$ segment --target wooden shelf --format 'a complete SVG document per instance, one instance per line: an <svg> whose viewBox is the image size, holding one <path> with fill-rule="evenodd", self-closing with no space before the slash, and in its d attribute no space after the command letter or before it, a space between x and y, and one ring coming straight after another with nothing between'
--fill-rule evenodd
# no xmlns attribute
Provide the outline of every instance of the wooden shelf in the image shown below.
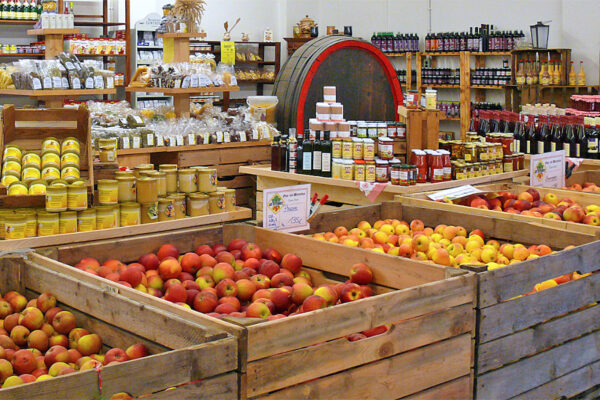
<svg viewBox="0 0 600 400"><path fill-rule="evenodd" d="M26 96L36 98L63 97L90 95L105 95L116 94L116 89L68 89L46 90L29 90L7 89L0 89L0 95L11 95Z"/></svg>
<svg viewBox="0 0 600 400"><path fill-rule="evenodd" d="M461 52L420 52L422 53L418 53L422 56L459 56Z"/></svg>
<svg viewBox="0 0 600 400"><path fill-rule="evenodd" d="M76 29L31 29L27 31L28 36L29 35L37 36L54 35L69 35L76 34L80 33L80 30L75 28Z"/></svg>
<svg viewBox="0 0 600 400"><path fill-rule="evenodd" d="M18 54L0 54L0 57L8 57L27 58L35 58L39 57L42 58L46 55L43 53L28 53L20 54L16 53Z"/></svg>
<svg viewBox="0 0 600 400"><path fill-rule="evenodd" d="M231 92L240 90L239 86L232 86L210 87L188 88L184 89L180 88L168 88L146 87L131 87L129 86L125 88L127 92L145 92L150 93L154 92L163 93L166 95L175 95L182 94L180 95L191 94L203 93L222 92Z"/></svg>
<svg viewBox="0 0 600 400"><path fill-rule="evenodd" d="M501 51L503 52L471 52L471 56L510 56L511 54L511 52L509 51L505 52Z"/></svg>
<svg viewBox="0 0 600 400"><path fill-rule="evenodd" d="M120 26L124 26L128 25L124 22L91 22L79 21L75 21L74 24L75 26L90 27L95 27L93 26L102 27Z"/></svg>
<svg viewBox="0 0 600 400"><path fill-rule="evenodd" d="M457 84L455 85L434 84L428 84L422 83L421 86L422 89L427 87L440 88L444 88L451 89L460 88L460 85Z"/></svg>
<svg viewBox="0 0 600 400"><path fill-rule="evenodd" d="M247 61L242 61L236 60L235 64L250 64L269 65L276 65L275 61Z"/></svg>
<svg viewBox="0 0 600 400"><path fill-rule="evenodd" d="M2 20L4 19L0 20L0 25L34 25L39 21L35 20Z"/></svg>
<svg viewBox="0 0 600 400"><path fill-rule="evenodd" d="M478 89L483 89L500 90L504 90L505 86L504 85L500 86L494 85L472 85L471 88Z"/></svg>
<svg viewBox="0 0 600 400"><path fill-rule="evenodd" d="M444 116L440 118L440 120L455 121L460 121L460 117L450 117Z"/></svg>
<svg viewBox="0 0 600 400"><path fill-rule="evenodd" d="M258 83L269 84L273 84L276 82L273 80L239 80L236 82L241 83Z"/></svg>
<svg viewBox="0 0 600 400"><path fill-rule="evenodd" d="M403 57L407 55L415 55L419 52L400 52L396 53L384 53L386 56L391 57Z"/></svg>
<svg viewBox="0 0 600 400"><path fill-rule="evenodd" d="M158 34L159 39L160 38L189 38L200 37L198 36L202 33L199 32L195 32L197 33L166 33Z"/></svg>
<svg viewBox="0 0 600 400"><path fill-rule="evenodd" d="M229 143L215 144L199 145L177 146L169 147L171 146L153 147L134 149L123 149L117 150L117 156L130 155L146 154L159 153L180 152L192 151L207 150L229 148L241 148L255 146L261 146L270 145L271 141L269 140L262 140L258 141L236 142Z"/></svg>

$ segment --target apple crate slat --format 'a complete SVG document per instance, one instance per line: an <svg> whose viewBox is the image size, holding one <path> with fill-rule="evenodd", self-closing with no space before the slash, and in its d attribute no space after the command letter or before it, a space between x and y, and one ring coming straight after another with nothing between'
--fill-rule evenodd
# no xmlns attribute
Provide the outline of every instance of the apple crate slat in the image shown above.
<svg viewBox="0 0 600 400"><path fill-rule="evenodd" d="M11 255L0 258L0 290L3 294L11 290L17 290L28 298L34 298L45 292L53 293L59 302L58 306L73 313L78 321L78 325L102 336L105 351L108 347L126 347L135 343L144 343L153 355L101 368L101 375L95 370L82 371L41 382L35 382L0 390L0 400L19 399L37 400L77 398L81 400L107 398L118 392L126 392L136 396L154 392L149 398L165 398L163 391L170 388L167 397L188 396L198 399L221 398L238 399L237 341L225 332L210 326L199 325L151 306L141 304L109 290L80 281L75 278L39 265L28 257Z"/></svg>
<svg viewBox="0 0 600 400"><path fill-rule="evenodd" d="M352 227L362 220L370 221L391 218L408 220L421 219L427 227L442 224L462 226L468 230L481 229L489 238L523 244L544 244L558 250L570 245L576 248L490 271L484 266L464 267L476 272L478 281L477 320L475 343L475 397L482 400L515 398L530 399L572 397L595 386L599 383L600 353L594 344L600 337L600 307L595 303L600 297L600 277L598 273L529 295L513 298L532 291L534 284L576 271L585 274L600 269L600 242L594 234L578 232L530 222L519 221L496 214L474 214L470 210L456 206L452 209L424 207L405 203L390 202L377 205L319 214L311 221L311 233L331 231L338 226ZM388 259L391 267L396 262L387 255L378 255ZM405 260L414 265L429 265L418 261ZM337 244L327 244L333 247L343 247Z"/></svg>
<svg viewBox="0 0 600 400"><path fill-rule="evenodd" d="M494 216L517 221L529 222L565 230L600 236L600 227L585 224L526 215L508 213L504 212L465 206L443 202L435 202L426 197L434 192L424 192L421 193L396 196L395 199L403 204L420 206L428 208L452 211L463 211L467 209L469 214L473 215L488 216ZM485 192L491 192L506 191L518 194L532 188L537 190L542 198L549 193L553 193L557 195L559 199L568 198L578 203L585 208L586 206L595 204L600 206L597 195L593 193L551 188L534 187L527 185L512 183L494 183L483 185L475 185L476 188Z"/></svg>
<svg viewBox="0 0 600 400"><path fill-rule="evenodd" d="M330 254L330 247L311 239L267 230L242 224L211 228L190 229L160 234L43 249L31 257L37 262L54 270L70 274L83 282L111 288L130 298L171 312L192 322L218 327L238 337L242 398L371 398L416 396L421 393L452 393L459 398L470 398L475 287L474 275L463 271L461 276L446 279L446 268L420 265L421 270L405 269L402 263L392 269L387 264L388 260L356 249L338 251ZM130 260L144 253L156 251L163 243L175 243L181 252L192 251L201 244L227 243L236 237L257 243L261 248L272 247L283 254L292 252L301 257L315 284L332 283L345 280L351 265L358 262L368 263L374 272L374 290L378 295L364 299L273 321L262 321L228 318L226 322L174 305L166 301L91 275L71 267L83 257L113 258ZM391 323L388 332L352 343L344 336ZM365 389L365 381L373 384L372 392Z"/></svg>
<svg viewBox="0 0 600 400"><path fill-rule="evenodd" d="M584 171L576 172L571 175L566 181L566 186L570 186L574 184L578 184L582 186L585 183L595 183L597 186L600 185L600 171L596 170L586 170Z"/></svg>

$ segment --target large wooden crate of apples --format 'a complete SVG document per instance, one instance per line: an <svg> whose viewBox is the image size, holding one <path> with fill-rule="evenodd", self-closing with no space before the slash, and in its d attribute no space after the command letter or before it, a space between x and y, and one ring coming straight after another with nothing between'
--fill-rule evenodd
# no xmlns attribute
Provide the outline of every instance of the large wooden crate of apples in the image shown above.
<svg viewBox="0 0 600 400"><path fill-rule="evenodd" d="M420 264L417 269L406 267L401 261L393 266L376 254L353 249L337 248L311 240L298 244L296 236L241 224L210 228L195 228L174 232L47 249L43 255L31 255L33 260L61 273L69 274L86 283L115 290L122 295L175 314L191 322L219 327L238 338L242 398L280 399L323 398L367 399L424 397L429 398L470 398L471 392L472 343L474 326L475 275L465 271L459 276L447 278L446 267ZM212 271L196 264L188 273L204 286L211 277L219 281L212 306L205 308L202 299L211 298L212 285L202 288L188 305L179 305L121 284L73 267L85 258L95 258L104 263L109 258L134 263L141 255L157 252L163 257L170 244L177 246L177 253L198 252ZM346 283L352 266L358 263L366 264L372 272L372 279L350 278L358 283ZM223 302L235 303L232 286L226 284L230 272L235 280L238 301L234 310ZM188 261L196 257L186 254L180 261L188 269ZM256 280L249 298L245 284ZM243 257L239 263L229 257L235 255ZM220 252L212 258L207 249ZM230 252L217 247L224 242ZM244 242L254 243L259 249L252 245L238 246ZM189 277L180 273L179 277L190 281ZM193 283L183 283L193 291ZM248 271L252 264L259 271ZM166 298L174 299L167 291Z"/></svg>
<svg viewBox="0 0 600 400"><path fill-rule="evenodd" d="M569 397L582 393L600 382L600 352L595 344L600 338L600 308L596 303L600 297L600 259L600 243L594 234L577 232L551 226L505 218L503 213L490 211L486 214L473 215L467 207L453 206L452 210L430 208L392 202L321 214L311 221L312 233L323 240L337 235L328 233L341 226L348 231L366 221L371 223L393 219L408 221L419 220L432 229L428 234L431 242L444 243L436 234L448 241L444 248L454 255L450 260L455 266L476 272L478 284L474 374L475 378L474 393L477 399L539 399ZM395 263L410 263L414 268L431 265L415 259L414 254L404 255L414 259L388 255L395 252L388 249L388 254L380 254L393 269ZM464 227L467 233L478 229L486 241L466 238L458 239L454 227ZM298 237L295 245L302 246L305 241L317 241L311 237ZM331 243L330 246L350 251L356 248ZM482 260L482 246L499 246L493 251L488 248ZM366 254L374 253L367 249L358 249ZM462 255L453 251L465 249ZM444 262L449 259L435 258ZM446 225L451 227L444 233ZM368 241L358 245L369 245Z"/></svg>
<svg viewBox="0 0 600 400"><path fill-rule="evenodd" d="M2 315L0 377L3 385L0 394L2 400L26 399L31 400L66 399L94 400L100 398L126 399L144 395L151 399L170 399L175 397L201 399L238 399L237 341L222 330L189 322L155 307L141 304L117 293L79 280L69 275L49 269L24 256L6 256L0 259L0 290L3 295L0 305Z"/></svg>

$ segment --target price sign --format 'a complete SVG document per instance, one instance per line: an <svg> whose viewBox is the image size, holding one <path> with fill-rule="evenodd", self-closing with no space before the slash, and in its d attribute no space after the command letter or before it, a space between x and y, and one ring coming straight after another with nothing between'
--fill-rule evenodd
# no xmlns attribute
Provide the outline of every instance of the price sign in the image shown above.
<svg viewBox="0 0 600 400"><path fill-rule="evenodd" d="M263 190L263 227L265 228L287 232L293 232L306 230L310 228L310 224L307 221L310 209L310 184L282 187Z"/></svg>
<svg viewBox="0 0 600 400"><path fill-rule="evenodd" d="M482 191L470 185L462 186L445 190L434 193L427 196L432 200L436 201L446 198L451 199L449 200L460 198L474 194L484 193Z"/></svg>
<svg viewBox="0 0 600 400"><path fill-rule="evenodd" d="M536 155L532 155L530 161L530 186L561 188L560 187L565 186L565 154L564 150Z"/></svg>
<svg viewBox="0 0 600 400"><path fill-rule="evenodd" d="M235 43L232 41L222 41L220 42L221 52L221 62L230 65L235 65Z"/></svg>

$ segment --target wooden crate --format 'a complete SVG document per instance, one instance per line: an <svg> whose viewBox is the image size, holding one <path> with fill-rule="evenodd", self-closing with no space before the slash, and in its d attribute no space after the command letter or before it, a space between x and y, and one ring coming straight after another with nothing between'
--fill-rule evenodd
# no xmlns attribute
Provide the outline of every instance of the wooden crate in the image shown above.
<svg viewBox="0 0 600 400"><path fill-rule="evenodd" d="M255 183L252 178L239 172L241 166L270 163L270 140L264 140L258 141L188 146L170 147L162 147L121 150L117 150L117 160L119 165L133 168L136 164L149 163L156 165L163 164L176 164L181 168L200 165L212 167L217 169L220 186L236 189L236 198L239 205L247 205L252 203L248 200L255 196Z"/></svg>
<svg viewBox="0 0 600 400"><path fill-rule="evenodd" d="M432 265L405 266L402 262L390 269L387 258L353 249L334 247L310 239L240 224L213 228L183 230L178 232L104 241L83 245L71 245L48 249L42 252L51 258L35 254L32 259L55 270L70 274L83 282L110 288L129 298L172 312L189 321L203 323L209 321L239 338L240 370L243 374L242 398L280 399L329 398L362 399L399 398L424 395L447 399L449 394L458 398L470 398L471 379L474 284L474 275L468 274L446 279L446 268ZM302 258L305 266L317 284L343 281L353 263L361 261L370 265L374 272L374 289L379 295L358 301L277 320L253 324L246 319L224 322L88 274L71 267L85 256L131 260L146 252L156 251L162 243L175 243L181 251L191 251L201 244L226 243L237 236L256 243L262 248L271 247L283 253L293 252ZM385 324L394 324L385 334L350 343L344 336Z"/></svg>
<svg viewBox="0 0 600 400"><path fill-rule="evenodd" d="M262 221L263 199L263 190L268 189L310 183L312 192L317 192L320 197L327 194L330 202L355 205L367 205L375 202L370 201L360 189L356 181L329 178L276 171L271 171L270 167L260 166L245 166L240 168L241 173L256 176L256 200L257 220ZM410 186L401 186L386 184L384 189L375 200L377 202L392 201L396 195L407 193L416 193L434 190L442 190L462 185L509 181L518 176L528 175L526 170L518 171L456 181L451 181L436 183L427 183Z"/></svg>
<svg viewBox="0 0 600 400"><path fill-rule="evenodd" d="M594 183L600 187L600 171L596 170L588 170L586 171L576 172L571 175L566 181L566 186L570 186L574 184L578 184L583 186L583 184L589 182ZM594 193L592 192L585 192L588 193Z"/></svg>
<svg viewBox="0 0 600 400"><path fill-rule="evenodd" d="M418 149L438 149L439 140L439 121L445 117L440 110L408 109L403 106L398 106L399 121L406 123L406 152L410 158L411 150Z"/></svg>
<svg viewBox="0 0 600 400"><path fill-rule="evenodd" d="M0 135L0 154L4 154L5 145L15 144L22 150L40 150L42 142L46 137L54 137L61 141L68 137L76 137L80 143L80 177L87 182L87 186L91 187L94 181L93 166L93 154L89 151L91 144L89 111L83 106L77 109L17 109L12 105L5 105L2 110L2 131ZM5 186L0 186L0 206L4 208L39 207L44 207L45 195L35 195L11 196L6 196L6 190Z"/></svg>
<svg viewBox="0 0 600 400"><path fill-rule="evenodd" d="M433 192L422 192L424 193L411 194L403 196L397 196L396 200L404 204L416 205L432 209L436 209L452 211L461 211L467 209L469 214L485 216L500 217L517 221L529 222L561 229L567 231L578 232L600 236L600 227L578 223L569 222L537 217L476 208L441 202L435 202L426 197ZM569 198L585 207L592 204L599 204L597 195L592 193L550 188L546 188L536 187L542 199L549 192L555 193L560 198ZM513 183L493 183L495 184L477 185L475 187L483 191L507 191L518 193L525 191L532 186Z"/></svg>
<svg viewBox="0 0 600 400"><path fill-rule="evenodd" d="M109 347L120 347L124 349L135 343L144 343L153 355L102 368L101 371L91 370L79 372L41 382L35 382L0 390L0 400L26 399L31 400L66 399L95 400L101 397L107 399L117 392L127 392L136 397L151 392L150 399L184 398L205 399L219 398L238 399L237 340L215 326L193 323L154 307L142 304L109 290L78 280L74 277L38 264L28 257L6 256L0 259L0 289L2 293L12 290L17 290L28 298L34 298L41 293L50 292L56 296L60 307L71 312L77 317L78 327L86 328L102 337L105 352Z"/></svg>
<svg viewBox="0 0 600 400"><path fill-rule="evenodd" d="M600 307L594 303L600 298L600 274L596 274L530 295L509 300L533 289L534 284L578 270L583 274L597 270L600 253L600 243L595 236L532 223L512 220L501 216L474 214L459 208L452 210L424 208L419 206L394 203L383 204L319 214L311 222L311 232L331 231L338 226L352 227L362 220L373 222L380 219L394 218L407 220L421 219L427 227L442 224L462 226L468 230L482 229L488 238L526 244L545 244L559 250L571 244L577 248L490 271L481 266L475 268L478 280L477 323L474 372L475 378L475 397L482 400L515 398L524 399L544 399L570 397L587 390L600 382L600 352L595 344L600 338ZM404 264L429 265L418 261L402 259ZM396 257L381 255L388 258L390 267L399 261Z"/></svg>

